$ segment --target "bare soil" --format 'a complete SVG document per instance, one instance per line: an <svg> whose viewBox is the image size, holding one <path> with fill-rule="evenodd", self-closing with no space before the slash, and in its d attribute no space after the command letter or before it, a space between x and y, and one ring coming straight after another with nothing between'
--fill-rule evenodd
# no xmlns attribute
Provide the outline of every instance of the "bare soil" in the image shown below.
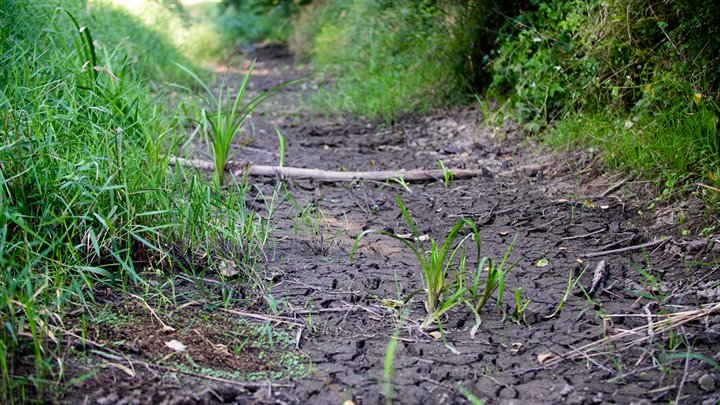
<svg viewBox="0 0 720 405"><path fill-rule="evenodd" d="M644 193L646 183L630 181L608 192L624 175L603 173L597 159L578 153L566 156L545 155L512 124L488 129L476 107L460 107L406 118L391 126L379 126L361 118L329 117L307 112L302 101L314 82L291 87L267 104L253 120L252 144L240 156L256 164L277 164L276 126L287 139L286 166L340 170L387 170L437 167L438 159L448 167L485 168L485 175L474 179L409 185L411 193L396 184L360 182L342 184L287 180L288 188L300 208L313 204L312 214L301 218L299 208L285 203L275 217L274 247L262 269L282 313L268 316L276 333L285 333L282 344L261 358L256 347L233 351L239 319L259 320L221 312L198 297L199 285L178 277L172 279L183 296L158 315L176 331L163 333L160 324L136 298L108 297L108 309L136 320L92 328L92 340L112 346L116 360L85 348L84 363L73 359L76 375L91 369L94 374L71 384L59 402L108 404L289 403L340 404L350 400L357 404L382 404L390 393L393 404L470 403L460 386L488 404L582 404L670 402L716 404L720 399L717 363L720 359L720 315L716 313L686 323L668 332L643 331L611 344L610 337L625 330L648 325L650 319L720 301L717 258L720 246L715 237L680 237L676 218L680 208L650 209ZM501 307L492 302L481 311L482 324L474 336L470 335L476 319L460 306L443 319L444 340L417 327L425 316L421 293L408 302L409 320L400 324L397 303L421 287L419 263L397 240L367 236L352 263L347 256L355 237L364 229L381 229L401 234L410 232L394 199L400 195L422 233L441 240L458 219L470 218L479 223L483 255L499 261L515 239L509 261L518 263L507 276ZM260 49L252 88L259 90L306 75L282 49ZM550 317L564 295L571 270L576 275L587 268L578 284L590 292L596 267L604 259L606 271L599 286L587 295L576 285L560 313ZM395 357L393 393L384 392L383 370L388 342L396 328L401 328ZM308 367L307 372L263 374L259 381L247 383L247 375L257 371L276 371L290 363L272 360L287 355ZM523 323L510 317L515 308L514 290L519 288L530 303ZM180 360L164 343L174 338L191 348ZM234 309L269 315L268 304ZM650 242L668 238L648 248L601 254ZM573 351L595 341L601 343L596 350ZM115 364L136 364L132 373ZM138 361L170 367L142 366ZM212 282L203 288L220 291ZM192 373L177 371L185 364ZM215 375L205 369L227 371Z"/></svg>

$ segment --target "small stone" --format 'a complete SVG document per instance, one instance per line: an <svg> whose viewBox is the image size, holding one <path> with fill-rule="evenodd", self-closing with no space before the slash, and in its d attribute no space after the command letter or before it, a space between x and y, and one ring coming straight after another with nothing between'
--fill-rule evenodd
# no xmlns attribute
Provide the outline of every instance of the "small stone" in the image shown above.
<svg viewBox="0 0 720 405"><path fill-rule="evenodd" d="M538 173L542 169L540 165L526 165L528 166L523 166L522 169L525 175L529 177L535 177Z"/></svg>
<svg viewBox="0 0 720 405"><path fill-rule="evenodd" d="M699 251L703 249L707 246L707 242L704 240L694 240L689 242L687 246L687 250L690 252L695 252Z"/></svg>
<svg viewBox="0 0 720 405"><path fill-rule="evenodd" d="M704 375L700 377L698 381L698 386L699 384L700 388L707 392L709 392L714 391L715 387L715 379L712 375L708 374L704 374Z"/></svg>
<svg viewBox="0 0 720 405"><path fill-rule="evenodd" d="M563 396L564 397L571 393L574 389L574 387L568 384L565 384L562 389L560 393L562 397Z"/></svg>

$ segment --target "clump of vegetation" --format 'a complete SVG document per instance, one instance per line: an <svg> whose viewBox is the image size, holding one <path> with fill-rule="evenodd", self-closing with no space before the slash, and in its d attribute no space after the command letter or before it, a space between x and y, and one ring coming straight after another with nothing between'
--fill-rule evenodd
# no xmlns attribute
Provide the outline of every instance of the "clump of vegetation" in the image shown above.
<svg viewBox="0 0 720 405"><path fill-rule="evenodd" d="M218 186L223 186L225 178L225 172L227 164L241 149L235 145L235 140L244 123L259 105L274 95L281 89L298 81L287 82L255 95L250 101L245 102L249 81L255 65L253 60L239 87L233 98L233 89L226 84L227 76L223 79L217 92L212 91L209 85L190 69L180 66L182 70L189 74L205 92L201 95L202 103L200 109L202 117L199 124L212 155L215 171L215 180ZM231 150L235 147L235 151Z"/></svg>
<svg viewBox="0 0 720 405"><path fill-rule="evenodd" d="M56 386L47 382L61 378L63 370L56 367L62 332L58 317L66 308L87 305L97 284L128 290L147 285L144 274L147 264L159 269L171 269L188 264L183 255L206 257L210 269L217 267L217 255L224 254L251 262L259 257L267 237L267 219L261 218L246 206L247 185L241 183L219 192L195 171L169 167L169 151L176 150L186 135L175 131L180 121L169 111L166 95L151 79L162 79L169 60L187 62L171 43L159 40L154 31L117 9L97 3L62 2L62 9L53 1L10 0L0 3L0 137L0 317L4 320L0 335L0 403L26 402ZM122 24L112 24L113 29L132 29L133 35L121 42L105 42L104 38L112 38L102 23L123 15ZM129 45L134 40L155 44L152 56ZM245 277L252 277L252 266L240 266ZM174 250L168 246L182 246L187 249Z"/></svg>
<svg viewBox="0 0 720 405"><path fill-rule="evenodd" d="M324 111L353 113L388 122L403 114L445 105L464 98L468 89L483 78L481 49L488 45L477 41L473 34L483 26L492 27L500 19L497 14L486 13L487 8L481 1L459 4L435 1L409 1L383 2L367 0L354 0L343 2L318 2L304 9L296 19L294 32L290 40L291 49L312 59L318 72L332 83L327 90L321 90L313 99L316 105Z"/></svg>
<svg viewBox="0 0 720 405"><path fill-rule="evenodd" d="M549 127L548 140L555 148L578 147L594 147L605 151L605 158L611 166L637 171L671 191L680 184L701 181L717 186L720 154L718 133L720 65L717 55L720 50L720 6L713 2L697 1L684 2L640 1L556 0L534 4L508 23L498 38L497 52L489 66L493 80L489 90L506 98L506 105L528 130L536 131Z"/></svg>
<svg viewBox="0 0 720 405"><path fill-rule="evenodd" d="M437 322L441 316L458 305L464 304L474 313L479 322L480 317L479 313L494 292L498 291L497 301L499 306L504 290L504 276L514 265L506 269L505 265L514 243L510 245L502 261L497 265L489 258L481 256L481 242L477 227L471 219L464 219L457 222L447 234L440 244L433 238L421 235L399 196L395 197L402 214L412 233L410 238L382 230L372 229L364 231L358 235L349 255L351 261L361 241L366 235L375 233L392 238L401 242L410 249L417 259L422 271L421 278L423 289L426 295L425 308L428 314L420 328L427 328ZM477 269L469 284L465 279L467 275L464 244L469 238L475 241ZM464 228L469 228L471 232L456 243ZM423 239L430 240L429 250L424 246ZM460 253L457 264L454 258ZM450 276L455 272L455 278ZM452 267L455 271L451 272Z"/></svg>
<svg viewBox="0 0 720 405"><path fill-rule="evenodd" d="M720 185L720 137L718 133L720 110L720 39L720 4L699 0L687 2L571 0L496 2L480 0L460 3L437 0L382 2L367 0L339 2L316 1L305 7L297 7L289 44L298 54L311 58L319 74L329 85L314 96L315 105L322 111L347 112L389 122L403 114L466 100L470 94L485 94L486 103L500 105L493 113L517 120L531 133L543 132L549 145L557 149L585 147L603 151L609 166L636 172L657 182L667 195L682 185L700 183L717 189ZM702 192L718 196L707 187Z"/></svg>

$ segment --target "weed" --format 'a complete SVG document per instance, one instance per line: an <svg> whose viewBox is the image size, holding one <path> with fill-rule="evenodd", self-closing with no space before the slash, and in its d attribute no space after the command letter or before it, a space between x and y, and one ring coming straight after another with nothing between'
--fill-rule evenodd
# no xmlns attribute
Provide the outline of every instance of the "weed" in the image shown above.
<svg viewBox="0 0 720 405"><path fill-rule="evenodd" d="M248 88L249 81L255 65L254 60L248 69L234 98L231 94L231 88L227 83L227 74L223 80L216 95L202 79L191 70L184 66L178 65L185 72L203 89L201 112L201 120L202 130L212 154L215 171L215 180L218 186L224 186L226 164L241 150L232 151L235 138L243 124L260 104L274 95L284 87L303 81L299 80L287 82L260 93L246 103L244 101Z"/></svg>
<svg viewBox="0 0 720 405"><path fill-rule="evenodd" d="M578 284L580 279L587 269L588 269L589 265L586 265L585 267L576 278L573 278L574 274L573 270L570 271L566 288L563 296L556 307L552 314L545 317L548 319L552 318L560 312L564 306L573 288Z"/></svg>
<svg viewBox="0 0 720 405"><path fill-rule="evenodd" d="M484 405L485 403L468 389L462 385L458 385L457 389L459 390L462 395L473 405Z"/></svg>
<svg viewBox="0 0 720 405"><path fill-rule="evenodd" d="M279 167L283 167L284 165L286 149L286 139L276 127L276 133L278 137L279 143L279 156L280 156L278 165Z"/></svg>
<svg viewBox="0 0 720 405"><path fill-rule="evenodd" d="M498 303L502 298L502 292L504 288L504 275L510 269L503 269L514 244L514 239L499 266L495 265L493 261L485 257L481 258L481 245L479 233L473 221L466 219L458 221L448 233L440 244L430 236L430 248L426 249L418 230L399 196L396 195L396 201L406 222L412 231L412 240L383 230L367 230L359 234L351 250L349 258L351 261L361 241L368 234L377 233L400 241L413 252L421 268L421 281L426 294L425 307L428 314L421 327L426 328L455 306L465 303L472 309L478 319L480 310L495 290L499 289ZM461 249L470 237L476 242L477 258L477 269L470 285L465 286L465 252ZM460 270L454 282L448 282L450 268L459 251ZM455 244L460 235L460 231L466 227L470 228L470 233ZM487 269L486 279L481 283L481 277ZM480 291L481 285L485 285L481 295Z"/></svg>
<svg viewBox="0 0 720 405"><path fill-rule="evenodd" d="M391 182L396 183L406 191L412 194L412 190L410 189L409 184L405 179L399 172L397 176L389 178L387 181L388 185Z"/></svg>
<svg viewBox="0 0 720 405"><path fill-rule="evenodd" d="M442 160L438 160L438 165L441 170L442 170L443 176L443 182L446 188L449 188L452 181L454 177L453 173L449 170L447 169Z"/></svg>
<svg viewBox="0 0 720 405"><path fill-rule="evenodd" d="M519 324L527 324L527 321L525 317L525 312L527 308L531 302L529 299L523 299L522 294L522 288L515 288L515 307L514 311L512 315L512 319Z"/></svg>
<svg viewBox="0 0 720 405"><path fill-rule="evenodd" d="M385 394L386 402L388 405L393 403L395 376L395 370L393 366L398 343L401 330L409 315L409 311L407 310L403 312L390 340L387 347L384 359L383 376L383 390Z"/></svg>
<svg viewBox="0 0 720 405"><path fill-rule="evenodd" d="M293 234L296 236L302 236L305 242L312 251L317 255L324 255L329 253L330 247L327 241L328 236L332 236L329 226L321 209L309 202L293 220ZM296 204L296 209L300 209Z"/></svg>

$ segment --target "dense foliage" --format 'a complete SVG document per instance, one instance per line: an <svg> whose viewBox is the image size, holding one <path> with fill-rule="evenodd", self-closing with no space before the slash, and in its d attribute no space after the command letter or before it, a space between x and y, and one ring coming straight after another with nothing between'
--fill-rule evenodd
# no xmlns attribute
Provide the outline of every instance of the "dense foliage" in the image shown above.
<svg viewBox="0 0 720 405"><path fill-rule="evenodd" d="M641 172L673 191L676 185L699 181L716 186L720 185L718 123L720 64L720 4L706 1L670 2L662 0L569 0L501 2L482 0L449 1L445 0L399 1L361 0L339 1L327 0L300 7L289 42L296 53L310 58L328 86L313 99L322 111L348 112L391 121L403 114L466 100L474 94L481 94L487 109L494 99L501 105L490 118L517 120L531 133L543 131L550 144L556 147L589 147L604 150L609 164Z"/></svg>
<svg viewBox="0 0 720 405"><path fill-rule="evenodd" d="M127 12L104 3L9 0L0 2L0 122L0 354L0 403L26 402L54 386L46 382L62 376L61 346L63 310L81 308L93 299L92 289L98 283L121 288L150 287L141 271L149 267L171 269L184 263L170 246L188 251L219 252L254 261L262 221L246 208L244 183L223 194L194 171L170 167L167 151L177 150L186 139L185 118L172 113L163 89L153 79L183 78L173 62L191 63L168 39ZM193 115L193 104L176 100L177 110Z"/></svg>

